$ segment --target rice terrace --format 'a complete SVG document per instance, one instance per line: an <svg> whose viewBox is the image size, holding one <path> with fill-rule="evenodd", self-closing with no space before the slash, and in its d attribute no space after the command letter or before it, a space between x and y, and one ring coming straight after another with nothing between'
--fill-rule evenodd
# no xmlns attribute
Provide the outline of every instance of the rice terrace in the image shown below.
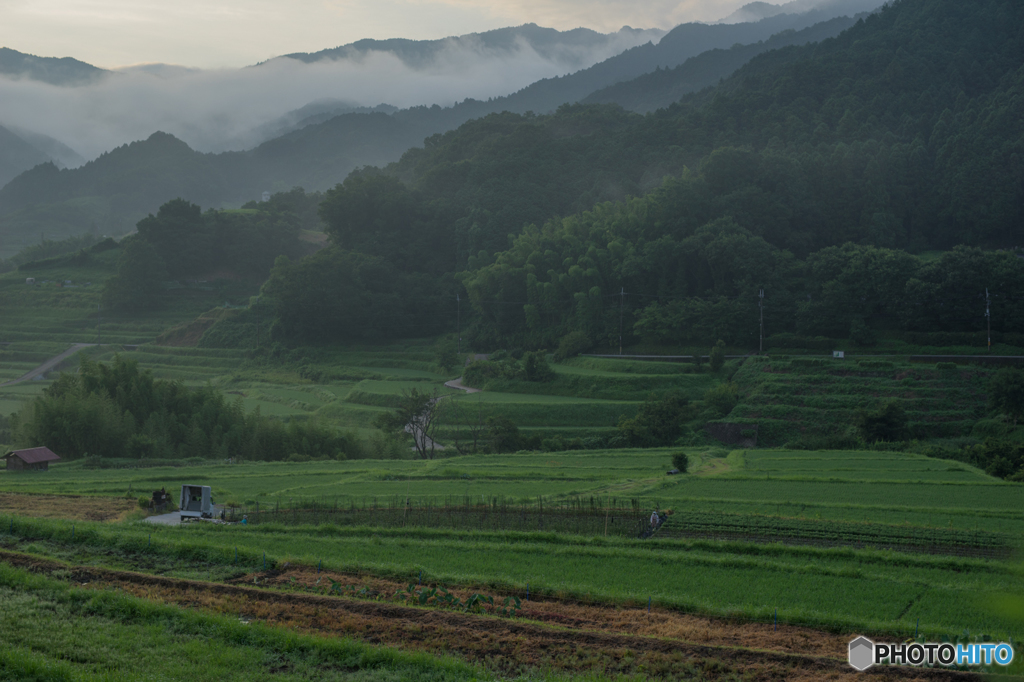
<svg viewBox="0 0 1024 682"><path fill-rule="evenodd" d="M455 26L507 19L477 1L399 3L384 29L367 24L352 0L343 21L316 3L239 8L218 0L184 27L144 6L123 14L160 26L195 64L170 63L162 34L128 31L95 2L86 32L80 10L50 12L46 31L98 64L17 52L13 39L50 51L28 28L39 19L15 2L0 26L0 681L168 681L814 682L820 680L1024 680L1024 170L1024 4L1016 0L810 0L781 4L702 0L658 8L626 3L503 5L519 25L454 36ZM214 30L222 52L212 55L202 30ZM88 32L111 52L70 40Z"/></svg>

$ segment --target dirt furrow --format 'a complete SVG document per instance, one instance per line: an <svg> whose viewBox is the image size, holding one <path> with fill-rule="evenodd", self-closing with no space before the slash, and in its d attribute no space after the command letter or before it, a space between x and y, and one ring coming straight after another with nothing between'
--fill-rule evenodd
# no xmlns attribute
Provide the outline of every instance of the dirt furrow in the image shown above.
<svg viewBox="0 0 1024 682"><path fill-rule="evenodd" d="M672 679L697 677L713 680L740 674L755 680L851 680L861 676L845 663L845 642L840 657L686 641L658 631L671 622L667 613L651 613L651 623L639 627L635 614L616 620L614 607L578 607L557 603L531 604L515 619L312 593L295 576L309 577L305 569L254 574L239 580L256 581L265 587L206 582L84 566L70 566L13 552L0 551L0 561L40 573L62 572L70 580L96 588L117 588L142 598L231 615L308 632L352 637L369 642L432 652L456 654L509 674L540 667L572 672L638 673ZM977 679L975 675L947 671L904 668L882 668L868 671L875 679L924 680ZM562 619L558 625L525 621L540 616L549 623ZM817 633L833 645L837 635ZM385 593L382 580L370 588ZM719 624L705 619L709 633ZM738 633L749 624L732 624ZM290 591L269 588L289 585ZM788 647L797 644L791 636ZM745 639L736 633L736 642Z"/></svg>

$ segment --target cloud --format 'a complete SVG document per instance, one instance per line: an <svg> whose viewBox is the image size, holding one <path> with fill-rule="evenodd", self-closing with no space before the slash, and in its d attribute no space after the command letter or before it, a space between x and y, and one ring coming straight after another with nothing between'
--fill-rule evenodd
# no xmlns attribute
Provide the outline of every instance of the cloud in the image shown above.
<svg viewBox="0 0 1024 682"><path fill-rule="evenodd" d="M54 137L90 159L121 144L145 138L157 130L171 133L202 152L242 148L252 141L250 131L312 101L334 98L367 106L386 103L401 107L423 104L449 105L468 97L482 99L511 93L539 79L559 75L591 65L651 37L621 32L600 49L566 50L553 59L544 58L522 41L511 52L488 52L469 41L451 41L435 60L416 69L406 65L391 53L371 52L361 59L304 64L292 59L276 59L257 67L225 70L195 70L152 66L127 69L90 86L62 88L31 81L0 79L0 125L8 124Z"/></svg>
<svg viewBox="0 0 1024 682"><path fill-rule="evenodd" d="M513 0L509 2L501 0L407 0L412 4L437 6L442 5L468 10L484 10L493 17L513 23L532 22L565 30L582 26L601 31L612 31L624 26L668 28L689 21L712 21L725 16L743 4L747 0L647 0L643 3L632 0Z"/></svg>

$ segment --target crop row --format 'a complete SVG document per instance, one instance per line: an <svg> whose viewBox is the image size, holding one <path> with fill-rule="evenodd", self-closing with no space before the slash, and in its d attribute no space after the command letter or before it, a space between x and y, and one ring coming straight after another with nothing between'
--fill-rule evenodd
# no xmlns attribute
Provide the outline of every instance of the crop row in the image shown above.
<svg viewBox="0 0 1024 682"><path fill-rule="evenodd" d="M674 513L657 533L659 537L685 537L742 538L781 542L802 541L832 545L864 546L909 549L934 553L948 553L987 556L1007 556L1018 541L1011 536L988 531L850 522L694 511Z"/></svg>
<svg viewBox="0 0 1024 682"><path fill-rule="evenodd" d="M834 550L690 541L647 541L541 533L485 533L450 530L259 525L250 527L201 524L180 528L131 526L115 527L83 523L73 530L67 523L13 519L0 519L0 537L6 544L33 543L41 550L72 546L88 551L124 553L140 557L170 553L185 561L231 565L236 547L247 563L266 554L269 565L286 560L336 571L364 571L378 575L409 578L422 574L424 581L498 589L515 594L529 584L533 593L599 601L638 602L648 597L662 606L696 612L767 620L777 607L780 619L820 626L911 633L919 616L923 632L985 631L996 636L1021 636L1012 620L986 609L984 597L1000 592L1020 592L1022 578L1000 562L850 550Z"/></svg>

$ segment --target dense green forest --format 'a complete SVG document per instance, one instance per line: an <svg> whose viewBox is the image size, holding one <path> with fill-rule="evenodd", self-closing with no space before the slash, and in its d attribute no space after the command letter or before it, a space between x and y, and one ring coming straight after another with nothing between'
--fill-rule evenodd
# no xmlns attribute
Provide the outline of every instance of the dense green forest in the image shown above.
<svg viewBox="0 0 1024 682"><path fill-rule="evenodd" d="M969 333L984 328L986 288L991 298L992 324L997 333L1024 333L1024 314L1019 297L1024 265L1015 250L1024 209L1023 100L1024 6L1008 0L984 0L966 5L950 0L899 0L831 40L764 53L719 86L696 94L652 115L638 116L612 106L565 106L552 116L494 114L433 137L385 169L364 168L325 195L319 211L335 247L308 261L281 263L264 291L282 313L276 332L281 340L327 338L324 318L366 320L370 310L398 310L375 302L388 297L415 302L388 334L429 333L439 312L451 318L457 297L467 294L477 315L471 333L482 345L555 347L561 335L582 330L597 344L617 340L621 324L631 341L712 343L720 339L750 347L757 339L756 309L764 289L767 333L846 337L869 346L877 331ZM371 265L381 276L350 276L343 297L313 296L308 282L322 281L331 270L363 272ZM433 285L416 284L419 275L431 278ZM942 257L912 255L944 250Z"/></svg>
<svg viewBox="0 0 1024 682"><path fill-rule="evenodd" d="M302 250L299 235L304 196L300 190L253 208L236 211L201 211L200 207L178 198L165 204L154 214L138 222L136 233L121 241L122 249L116 276L106 283L103 303L109 308L128 311L140 310L158 304L160 292L169 284L198 276L240 277L259 281L265 278L276 257L297 256Z"/></svg>

